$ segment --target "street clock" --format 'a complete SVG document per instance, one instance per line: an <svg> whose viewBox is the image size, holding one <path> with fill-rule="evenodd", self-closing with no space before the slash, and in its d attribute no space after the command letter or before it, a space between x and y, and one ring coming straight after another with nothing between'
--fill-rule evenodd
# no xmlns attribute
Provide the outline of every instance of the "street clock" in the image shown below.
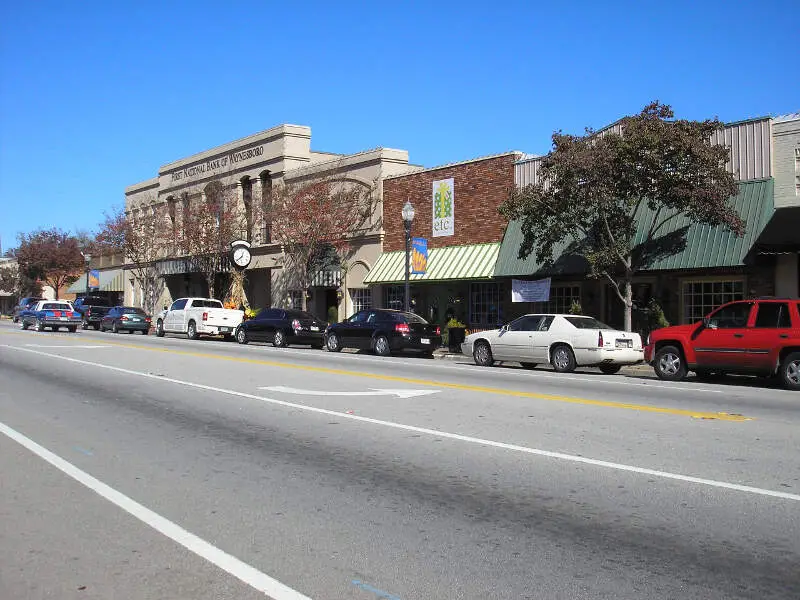
<svg viewBox="0 0 800 600"><path fill-rule="evenodd" d="M236 240L231 243L230 258L232 263L239 269L244 269L251 263L252 257L250 247L250 243L244 240Z"/></svg>

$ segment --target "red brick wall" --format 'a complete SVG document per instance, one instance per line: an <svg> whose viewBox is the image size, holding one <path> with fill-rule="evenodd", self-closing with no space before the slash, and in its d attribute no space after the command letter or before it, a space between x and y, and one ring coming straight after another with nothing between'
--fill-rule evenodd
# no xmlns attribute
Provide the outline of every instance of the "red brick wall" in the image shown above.
<svg viewBox="0 0 800 600"><path fill-rule="evenodd" d="M412 226L412 236L428 238L428 248L501 241L507 221L497 212L497 208L507 197L514 184L514 163L517 156L511 154L449 167L445 167L388 179L383 182L384 251L405 250L404 231L401 211L406 200L410 200L415 209L415 216ZM432 233L432 181L454 178L454 236L433 238Z"/></svg>

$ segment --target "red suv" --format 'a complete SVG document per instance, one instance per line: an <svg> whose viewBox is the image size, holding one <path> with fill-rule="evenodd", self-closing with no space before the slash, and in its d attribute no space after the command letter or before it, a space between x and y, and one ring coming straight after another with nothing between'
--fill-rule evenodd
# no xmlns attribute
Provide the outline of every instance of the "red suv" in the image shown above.
<svg viewBox="0 0 800 600"><path fill-rule="evenodd" d="M651 333L645 351L645 361L652 365L659 378L667 380L682 380L690 369L700 378L707 378L715 374L732 373L779 377L786 388L800 390L800 300L776 299L771 298L736 301L721 306L698 323L662 328Z"/></svg>

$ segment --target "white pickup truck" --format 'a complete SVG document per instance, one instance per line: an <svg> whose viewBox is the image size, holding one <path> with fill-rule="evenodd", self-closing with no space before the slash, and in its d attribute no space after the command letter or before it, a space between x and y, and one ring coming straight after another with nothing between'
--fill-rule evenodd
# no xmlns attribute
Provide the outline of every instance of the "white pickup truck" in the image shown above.
<svg viewBox="0 0 800 600"><path fill-rule="evenodd" d="M174 301L171 306L157 315L156 320L156 335L162 337L167 333L185 333L189 339L197 339L202 335L223 335L227 340L231 337L238 326L243 320L244 311L224 308L219 300L207 298L181 298Z"/></svg>

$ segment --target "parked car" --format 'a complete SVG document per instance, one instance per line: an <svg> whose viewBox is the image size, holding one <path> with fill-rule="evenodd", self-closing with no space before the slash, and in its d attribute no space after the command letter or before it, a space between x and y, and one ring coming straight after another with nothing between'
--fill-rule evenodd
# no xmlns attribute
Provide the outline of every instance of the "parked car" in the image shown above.
<svg viewBox="0 0 800 600"><path fill-rule="evenodd" d="M109 312L113 305L110 299L106 297L89 295L77 298L74 303L75 310L82 315L82 329L87 329L91 326L96 330L100 329L100 324L104 316Z"/></svg>
<svg viewBox="0 0 800 600"><path fill-rule="evenodd" d="M38 302L45 299L38 297L23 297L14 309L12 317L12 321L15 323L19 322L20 318L20 315L23 311L28 310L34 306Z"/></svg>
<svg viewBox="0 0 800 600"><path fill-rule="evenodd" d="M21 329L25 330L30 327L40 332L49 327L54 331L58 331L62 327L66 327L69 332L75 332L81 320L80 314L75 311L70 303L65 301L53 301L43 300L38 302L30 308L20 313Z"/></svg>
<svg viewBox="0 0 800 600"><path fill-rule="evenodd" d="M644 356L640 334L616 330L592 317L567 314L527 314L495 330L478 332L468 335L461 347L464 354L472 355L476 364L482 366L490 366L499 361L519 362L524 368L533 369L539 364L550 363L556 372L573 372L577 366L596 366L605 374L615 374L625 365L631 365L643 362Z"/></svg>
<svg viewBox="0 0 800 600"><path fill-rule="evenodd" d="M111 330L114 334L120 331L125 331L130 332L139 331L144 335L148 334L151 324L151 317L144 312L141 308L126 306L117 306L111 308L106 315L104 315L100 323L100 330L103 331Z"/></svg>
<svg viewBox="0 0 800 600"><path fill-rule="evenodd" d="M158 314L156 322L156 335L162 337L167 333L182 333L192 340L198 339L202 335L222 335L229 340L238 326L242 323L244 311L224 308L221 301L211 298L181 298L174 301L170 307Z"/></svg>
<svg viewBox="0 0 800 600"><path fill-rule="evenodd" d="M245 321L237 328L235 336L240 345L253 341L272 342L275 347L284 347L291 344L310 345L321 350L324 343L324 333L328 324L303 311L275 308L267 308L262 310L252 319Z"/></svg>
<svg viewBox="0 0 800 600"><path fill-rule="evenodd" d="M727 373L757 375L768 377L777 375L785 387L800 391L800 300L764 298L732 302L724 305L712 312L701 321L693 324L668 327L656 330L650 334L645 352L645 360L652 365L658 377L665 380L683 380L689 371L694 371L699 379Z"/></svg>
<svg viewBox="0 0 800 600"><path fill-rule="evenodd" d="M414 350L430 356L442 343L440 326L429 323L421 317L413 313L387 309L367 309L356 313L344 321L329 326L325 333L325 344L328 351L337 352L344 348L368 349L381 356L389 355L393 351Z"/></svg>

